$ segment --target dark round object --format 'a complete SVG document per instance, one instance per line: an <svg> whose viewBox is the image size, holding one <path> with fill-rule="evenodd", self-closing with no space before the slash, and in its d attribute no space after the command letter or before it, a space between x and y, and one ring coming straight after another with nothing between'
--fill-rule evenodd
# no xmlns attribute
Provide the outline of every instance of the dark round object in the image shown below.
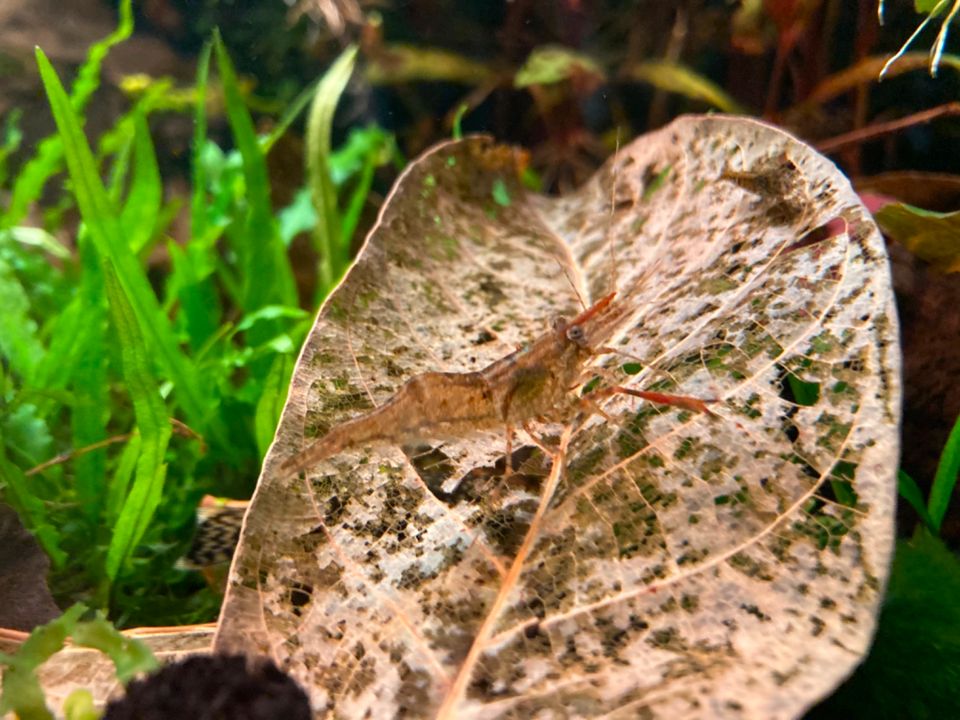
<svg viewBox="0 0 960 720"><path fill-rule="evenodd" d="M308 697L299 685L268 659L248 659L241 655L191 656L165 666L144 678L130 683L124 697L113 701L107 707L102 720L276 720L310 720L311 714Z"/></svg>

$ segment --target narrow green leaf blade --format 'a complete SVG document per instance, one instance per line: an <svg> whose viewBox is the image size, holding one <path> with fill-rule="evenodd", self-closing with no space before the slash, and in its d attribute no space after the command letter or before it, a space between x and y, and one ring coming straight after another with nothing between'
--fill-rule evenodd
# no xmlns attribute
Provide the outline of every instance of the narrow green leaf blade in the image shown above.
<svg viewBox="0 0 960 720"><path fill-rule="evenodd" d="M372 186L375 168L375 158L369 157L365 163L359 179L350 196L346 209L343 214L340 235L343 239L344 246L349 247L371 188Z"/></svg>
<svg viewBox="0 0 960 720"><path fill-rule="evenodd" d="M141 452L138 460L135 480L118 518L107 554L106 573L111 580L115 579L123 562L132 552L142 537L160 501L166 469L163 459L171 434L171 430L165 407L152 371L149 352L131 306L127 299L112 267L106 264L104 275L105 287L115 328L121 346L123 376L131 398L141 439Z"/></svg>
<svg viewBox="0 0 960 720"><path fill-rule="evenodd" d="M960 471L960 418L959 416L949 435L941 455L931 489L928 506L929 512L935 532L939 533L942 522L949 506Z"/></svg>
<svg viewBox="0 0 960 720"><path fill-rule="evenodd" d="M262 150L264 154L268 154L277 141L283 136L296 119L310 103L318 89L319 81L312 83L302 90L288 107L284 111L277 124L266 138L261 141Z"/></svg>
<svg viewBox="0 0 960 720"><path fill-rule="evenodd" d="M898 471L898 491L900 496L909 503L918 514L923 522L931 531L936 532L933 521L928 511L924 501L922 492L916 482L911 476L902 469Z"/></svg>
<svg viewBox="0 0 960 720"><path fill-rule="evenodd" d="M196 87L196 104L194 114L194 131L191 162L193 191L191 197L191 239L203 238L207 231L207 220L206 173L203 158L203 150L206 144L207 125L206 108L207 86L212 45L209 41L203 46L198 59Z"/></svg>
<svg viewBox="0 0 960 720"><path fill-rule="evenodd" d="M214 44L224 91L227 115L238 149L242 157L248 210L244 231L237 251L243 262L243 308L248 313L272 302L295 305L297 300L292 271L273 214L265 155L257 139L249 112L244 104L232 63L221 40L216 36Z"/></svg>
<svg viewBox="0 0 960 720"><path fill-rule="evenodd" d="M350 179L354 179L346 208L342 214L340 237L342 246L348 249L351 245L352 239L372 184L375 168L389 163L398 156L394 136L375 125L352 129L346 141L328 156L328 169L330 178L336 187L342 188Z"/></svg>
<svg viewBox="0 0 960 720"><path fill-rule="evenodd" d="M679 64L665 61L646 61L627 68L626 75L630 79L651 84L660 89L682 95L692 100L701 101L724 112L735 114L745 114L746 110L720 87L707 78L687 67Z"/></svg>
<svg viewBox="0 0 960 720"><path fill-rule="evenodd" d="M329 160L331 152L331 136L334 113L340 97L354 69L357 51L356 46L350 46L341 54L324 75L312 103L308 119L306 140L307 156L307 174L313 202L318 218L314 233L315 244L320 255L320 292L325 295L330 289L339 274L343 272L348 262L349 249L345 247L340 236L340 221L335 188L329 173Z"/></svg>
<svg viewBox="0 0 960 720"><path fill-rule="evenodd" d="M122 508L141 452L141 439L139 434L134 434L125 445L122 451L113 476L107 490L107 496L105 506L105 517L108 527L114 530Z"/></svg>
<svg viewBox="0 0 960 720"><path fill-rule="evenodd" d="M129 245L134 253L139 253L148 243L155 234L162 204L163 189L156 155L145 116L138 112L134 117L133 175L128 195L120 216L120 220Z"/></svg>
<svg viewBox="0 0 960 720"><path fill-rule="evenodd" d="M85 325L81 338L85 341L82 347L65 349L67 354L60 357L60 363L69 360L72 367L70 373L75 400L70 418L74 448L82 448L104 440L111 407L107 374L107 358L106 311L102 272L98 258L89 237L81 237L79 247L82 270L78 295L83 310L76 322ZM84 514L92 525L98 521L106 475L106 449L100 449L74 457L76 496Z"/></svg>
<svg viewBox="0 0 960 720"><path fill-rule="evenodd" d="M273 440L280 413L286 400L290 377L293 366L293 357L288 354L277 354L265 379L263 391L257 404L255 418L255 434L260 457L264 457Z"/></svg>

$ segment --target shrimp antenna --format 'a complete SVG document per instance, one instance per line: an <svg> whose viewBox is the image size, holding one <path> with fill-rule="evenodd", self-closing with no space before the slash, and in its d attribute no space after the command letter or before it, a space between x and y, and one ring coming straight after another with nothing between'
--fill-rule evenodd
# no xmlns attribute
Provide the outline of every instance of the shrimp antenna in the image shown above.
<svg viewBox="0 0 960 720"><path fill-rule="evenodd" d="M573 280L566 267L561 263L559 259L555 258L554 259L559 268L565 277L576 296L579 304L581 306L581 310L586 310L587 306L582 295Z"/></svg>
<svg viewBox="0 0 960 720"><path fill-rule="evenodd" d="M618 284L616 254L616 244L615 240L610 233L613 222L615 210L616 193L619 170L617 166L620 144L620 135L621 129L619 124L616 129L616 134L613 175L610 192L610 202L608 220L606 231L607 236L610 241L609 246L610 250L611 272L612 289L617 290Z"/></svg>

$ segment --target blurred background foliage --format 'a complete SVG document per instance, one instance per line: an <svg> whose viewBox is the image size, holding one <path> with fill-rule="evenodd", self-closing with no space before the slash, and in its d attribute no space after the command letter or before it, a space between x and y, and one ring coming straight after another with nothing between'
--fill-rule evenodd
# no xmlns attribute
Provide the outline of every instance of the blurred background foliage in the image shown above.
<svg viewBox="0 0 960 720"><path fill-rule="evenodd" d="M887 0L880 24L877 0L556 0L144 0L135 4L97 0L11 0L0 8L0 408L0 499L14 507L52 562L50 589L62 608L78 599L106 610L118 625L186 623L214 618L220 598L198 575L175 567L191 540L196 504L203 495L249 497L284 400L293 362L319 303L343 273L407 160L450 134L483 132L530 149L530 183L546 192L562 192L585 180L619 144L684 112L720 111L762 117L789 129L835 159L867 198L900 199L934 212L958 209L960 59L948 31L959 2ZM931 557L930 572L893 576L900 620L922 611L938 573L955 573L955 560L933 536L958 544L960 520L950 502L960 455L960 363L955 341L960 334L959 248L955 217L892 206L878 217L889 232L903 329L905 381L902 535L923 528L902 557ZM941 634L941 650L955 658L959 644ZM917 250L935 238L934 266Z"/></svg>

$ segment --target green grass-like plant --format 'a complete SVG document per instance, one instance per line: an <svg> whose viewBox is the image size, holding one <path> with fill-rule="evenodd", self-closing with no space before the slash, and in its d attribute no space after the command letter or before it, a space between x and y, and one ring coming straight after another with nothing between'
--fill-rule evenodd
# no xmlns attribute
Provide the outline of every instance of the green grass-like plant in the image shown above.
<svg viewBox="0 0 960 720"><path fill-rule="evenodd" d="M935 536L939 535L943 521L953 496L960 471L960 417L958 417L944 445L932 483L928 500L924 502L922 491L916 481L901 468L898 473L899 495L910 504L917 513L927 531Z"/></svg>
<svg viewBox="0 0 960 720"><path fill-rule="evenodd" d="M353 69L355 50L348 48L326 76L296 99L269 136L259 138L227 50L216 35L200 55L196 82L189 238L177 242L167 232L183 202L166 197L149 127L151 114L170 105L163 97L170 85L152 84L93 146L84 133L84 110L98 83L103 56L133 31L130 1L121 2L119 29L93 47L69 93L41 49L36 52L39 70L58 129L14 175L7 166L21 139L14 119L9 119L0 138L0 183L8 183L10 201L0 212L0 382L0 500L13 505L53 562L51 586L61 604L81 599L105 611L119 624L176 624L211 619L220 601L196 574L173 568L190 537L196 503L204 493L241 497L251 493L281 410L296 354L308 330L313 308L300 307L289 250L293 237L302 232L323 236L316 299L323 298L347 268L353 235L376 168L397 158L392 137L377 128L356 129L337 152L330 149L333 111ZM309 180L289 208L273 208L266 158L271 148L312 101ZM214 58L235 150L224 150L207 137L207 92ZM158 281L148 259L162 251L170 266ZM37 207L44 226L30 228L23 223L31 207ZM72 207L80 213L78 228L66 222Z"/></svg>

